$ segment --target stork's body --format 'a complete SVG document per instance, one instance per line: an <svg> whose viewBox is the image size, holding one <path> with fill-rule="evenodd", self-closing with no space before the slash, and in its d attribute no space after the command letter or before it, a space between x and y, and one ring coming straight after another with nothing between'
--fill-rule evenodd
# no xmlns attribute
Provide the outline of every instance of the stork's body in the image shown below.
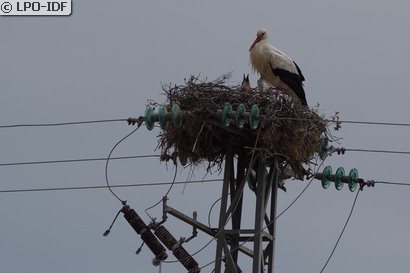
<svg viewBox="0 0 410 273"><path fill-rule="evenodd" d="M266 30L262 29L257 32L257 37L250 49L250 58L253 70L259 73L263 79L277 88L288 91L293 98L299 100L302 105L307 105L306 97L302 83L305 79L301 71L295 62L284 53L272 46L266 43L267 41L268 35Z"/></svg>

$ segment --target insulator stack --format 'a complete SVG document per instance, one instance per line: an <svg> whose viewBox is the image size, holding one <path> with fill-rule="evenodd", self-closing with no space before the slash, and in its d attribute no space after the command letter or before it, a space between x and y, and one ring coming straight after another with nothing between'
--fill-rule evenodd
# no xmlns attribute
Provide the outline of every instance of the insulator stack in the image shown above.
<svg viewBox="0 0 410 273"><path fill-rule="evenodd" d="M138 122L139 124L143 119L148 130L152 130L154 128L155 122L158 122L163 130L167 130L171 121L176 128L180 128L184 117L191 114L189 111L181 110L178 104L174 103L169 113L168 107L163 105L159 107L158 113L154 113L154 108L150 105L148 105L145 111L144 117L138 120L136 119L128 119L128 123L133 125ZM258 105L252 105L249 111L246 111L246 106L242 103L238 105L234 112L232 106L229 102L224 104L223 110L217 110L217 115L220 116L223 126L229 126L233 121L239 129L243 128L246 123L249 123L249 127L253 129L258 128L259 124L263 117L262 117L260 109Z"/></svg>
<svg viewBox="0 0 410 273"><path fill-rule="evenodd" d="M332 169L330 166L326 166L323 171L324 172L315 174L315 178L316 178L322 181L322 187L325 189L329 188L331 180L332 181L333 181L337 190L341 190L343 187L344 183L347 183L349 187L349 190L353 192L356 190L358 184L362 184L364 183L363 179L362 179L358 177L359 175L357 169L354 168L350 171L348 176L345 176L345 171L343 167L339 167L334 175L333 173L332 175Z"/></svg>
<svg viewBox="0 0 410 273"><path fill-rule="evenodd" d="M154 233L168 249L172 251L174 255L188 271L190 273L196 273L200 272L200 270L198 266L198 264L193 258L181 245L176 239L164 226L160 226L155 229Z"/></svg>
<svg viewBox="0 0 410 273"><path fill-rule="evenodd" d="M236 111L233 111L233 106L229 103L225 103L222 111L218 111L219 114L220 112L222 124L225 126L229 126L233 120L236 125L240 129L244 127L245 123L248 122L250 127L254 129L258 128L261 117L260 108L256 105L252 106L249 112L246 111L245 105L241 103L237 106Z"/></svg>
<svg viewBox="0 0 410 273"><path fill-rule="evenodd" d="M163 261L163 260L167 259L168 255L166 254L165 249L150 230L149 228L138 215L135 210L131 209L130 207L126 205L121 210L124 214L124 218L128 221L132 228L140 235L142 239L154 254L159 261Z"/></svg>

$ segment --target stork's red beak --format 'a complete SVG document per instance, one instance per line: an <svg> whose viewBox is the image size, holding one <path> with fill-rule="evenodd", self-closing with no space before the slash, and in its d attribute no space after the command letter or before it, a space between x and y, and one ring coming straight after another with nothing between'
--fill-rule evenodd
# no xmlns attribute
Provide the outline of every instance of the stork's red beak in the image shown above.
<svg viewBox="0 0 410 273"><path fill-rule="evenodd" d="M259 37L257 37L251 46L249 50L249 51L253 49L252 48L262 39Z"/></svg>

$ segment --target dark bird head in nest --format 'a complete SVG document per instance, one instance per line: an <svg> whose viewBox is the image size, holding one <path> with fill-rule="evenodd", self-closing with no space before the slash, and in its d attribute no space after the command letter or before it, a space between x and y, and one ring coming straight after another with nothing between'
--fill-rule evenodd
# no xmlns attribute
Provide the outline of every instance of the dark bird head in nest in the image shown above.
<svg viewBox="0 0 410 273"><path fill-rule="evenodd" d="M246 77L244 73L243 76L243 80L241 85L241 89L245 90L246 91L250 91L252 90L249 79L249 74L246 75Z"/></svg>

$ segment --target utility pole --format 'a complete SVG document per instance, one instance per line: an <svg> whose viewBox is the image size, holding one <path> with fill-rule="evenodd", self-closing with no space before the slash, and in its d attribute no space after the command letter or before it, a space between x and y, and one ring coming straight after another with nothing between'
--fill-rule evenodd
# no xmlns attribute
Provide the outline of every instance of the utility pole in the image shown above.
<svg viewBox="0 0 410 273"><path fill-rule="evenodd" d="M278 172L273 164L268 167L269 171L267 175L267 166L260 160L258 160L256 177L257 179L255 192L256 196L255 216L253 229L241 229L241 217L243 201L243 192L247 177L245 168L242 163L241 155L238 155L237 171L235 177L233 166L233 156L228 151L225 161L224 179L222 187L222 192L216 251L215 264L215 273L222 273L221 261L225 260L225 268L224 272L229 273L238 272L242 272L238 265L238 251L242 252L253 259L252 273L263 273L261 272L273 273L275 238L275 225L278 183ZM253 250L247 248L242 245L245 242L253 242ZM229 185L231 190L231 200L229 208L227 205L229 197L227 193ZM232 223L232 230L226 229L227 223L230 219ZM267 211L270 210L269 217ZM267 271L264 270L267 265ZM266 246L263 244L267 242Z"/></svg>
<svg viewBox="0 0 410 273"><path fill-rule="evenodd" d="M262 160L261 156L257 150L252 151L250 156L243 148L236 147L234 155L232 144L225 148L225 156L224 177L222 187L218 228L210 228L170 207L164 202L164 213L170 214L215 238L217 242L215 256L215 273L238 273L242 272L238 263L239 253L245 254L252 259L252 273L274 273L275 225L279 170L274 162L268 164ZM241 130L246 118L255 129L258 125L259 111L256 106L249 112L245 112L243 105L238 106L239 111L244 111L239 114L235 114L230 105L225 105L223 110L217 113L221 116L221 120L207 119L206 122L225 130L229 133L243 138L256 140L256 136ZM256 181L254 187L256 197L254 225L252 229L245 229L241 227L243 201L245 186L250 177L250 173L252 169L256 170ZM180 126L179 118L190 114L185 111L181 111L175 104L172 113L162 115L153 113L151 108L147 108L145 120L147 127L152 128L154 122L172 118L175 123ZM236 116L236 124L238 128L227 126L227 121ZM244 246L245 243L253 243L253 249ZM231 229L226 228L231 221ZM235 169L234 162L235 156L237 160ZM225 269L221 269L223 262Z"/></svg>

